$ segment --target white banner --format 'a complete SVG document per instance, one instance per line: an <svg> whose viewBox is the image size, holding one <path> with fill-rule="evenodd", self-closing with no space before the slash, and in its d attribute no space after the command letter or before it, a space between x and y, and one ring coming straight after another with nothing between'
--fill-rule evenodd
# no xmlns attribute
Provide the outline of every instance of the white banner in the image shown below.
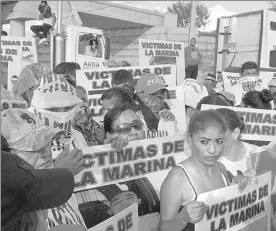
<svg viewBox="0 0 276 231"><path fill-rule="evenodd" d="M187 158L184 153L184 145L187 145L184 140L184 136L172 136L163 138L133 141L121 152L116 153L109 145L96 146L88 147L83 149L83 157L85 162L84 166L84 170L75 176L75 192L112 184L116 184L122 182L137 179L144 177L148 177L155 189L160 190L161 185L169 170L181 161Z"/></svg>
<svg viewBox="0 0 276 231"><path fill-rule="evenodd" d="M169 41L161 40L157 40L139 39L139 66L146 65L150 65L171 64L175 64L177 67L177 85L179 85L184 81L185 75L185 64L184 43L182 42Z"/></svg>
<svg viewBox="0 0 276 231"><path fill-rule="evenodd" d="M276 110L269 110L259 109L247 108L233 107L229 107L213 105L202 105L201 110L215 109L222 108L228 108L238 113L243 118L246 125L245 129L244 130L241 134L241 139L244 140L271 141L275 140L276 134Z"/></svg>
<svg viewBox="0 0 276 231"><path fill-rule="evenodd" d="M173 65L161 65L157 66L143 66L125 67L121 67L101 69L91 69L77 70L77 85L84 87L88 94L89 99L89 103L93 119L99 123L104 120L102 115L103 111L102 107L101 96L107 89L111 88L111 82L113 74L120 69L124 69L130 71L136 81L145 73L154 73L159 75L163 77L167 85L172 87L176 85L176 67Z"/></svg>
<svg viewBox="0 0 276 231"><path fill-rule="evenodd" d="M21 65L22 51L20 47L6 46L2 46L1 49L1 83L4 85L8 84L7 85L7 89L9 92L12 88L12 86L17 80L21 70Z"/></svg>
<svg viewBox="0 0 276 231"><path fill-rule="evenodd" d="M199 194L197 200L205 203L208 207L203 219L195 225L195 231L220 231L224 230L239 231L270 231L271 197L271 172L258 176L258 181L257 185L253 180L245 189L242 193L239 192L237 184L232 186L205 193Z"/></svg>
<svg viewBox="0 0 276 231"><path fill-rule="evenodd" d="M135 203L123 211L113 216L107 220L94 227L90 229L87 230L89 231L138 231L139 229L138 207L137 203Z"/></svg>
<svg viewBox="0 0 276 231"><path fill-rule="evenodd" d="M9 66L9 73L8 90L9 92L12 88L12 83L10 80L10 75L11 77L15 75L18 77L22 69L26 66L33 63L38 63L37 54L35 39L33 38L24 37L10 36L1 36L1 46L2 50L7 49L5 48L12 49L21 49L22 51L20 55L18 51L17 53L20 57L20 60L17 64L15 68L10 68ZM2 62L2 57L1 60Z"/></svg>

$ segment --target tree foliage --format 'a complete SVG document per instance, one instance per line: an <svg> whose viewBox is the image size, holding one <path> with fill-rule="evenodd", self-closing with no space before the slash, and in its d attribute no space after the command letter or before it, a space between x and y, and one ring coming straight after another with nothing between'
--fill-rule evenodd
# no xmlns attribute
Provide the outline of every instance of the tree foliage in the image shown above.
<svg viewBox="0 0 276 231"><path fill-rule="evenodd" d="M173 13L177 15L177 26L180 27L186 27L188 26L190 22L191 2L192 1L187 2L183 1L178 1L177 3L173 3L171 7L167 7L167 11L171 13ZM203 28L208 24L210 15L210 11L209 10L204 4L197 1L196 4L196 27L200 28L203 27Z"/></svg>

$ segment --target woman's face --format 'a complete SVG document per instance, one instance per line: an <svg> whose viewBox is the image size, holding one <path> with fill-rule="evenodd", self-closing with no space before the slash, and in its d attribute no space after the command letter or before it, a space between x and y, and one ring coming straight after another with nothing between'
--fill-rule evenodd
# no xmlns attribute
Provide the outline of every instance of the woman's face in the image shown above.
<svg viewBox="0 0 276 231"><path fill-rule="evenodd" d="M228 129L226 133L225 134L224 145L226 150L229 146L231 146L235 140L233 134L233 132L232 131Z"/></svg>
<svg viewBox="0 0 276 231"><path fill-rule="evenodd" d="M102 114L104 115L111 109L120 104L120 99L119 101L118 97L113 97L110 99L105 99L102 101L102 105L104 109L104 113Z"/></svg>
<svg viewBox="0 0 276 231"><path fill-rule="evenodd" d="M125 134L129 136L128 137L129 141L134 140L139 140L143 138L142 122L141 121L134 112L130 110L126 110L120 114L119 118L112 122L112 130L117 133L121 134Z"/></svg>
<svg viewBox="0 0 276 231"><path fill-rule="evenodd" d="M206 128L206 129L202 131L202 130L198 131L191 135L190 140L192 153L193 155L197 160L198 161L204 165L212 167L215 164L222 154L224 148L224 144L225 134L219 126L210 126Z"/></svg>

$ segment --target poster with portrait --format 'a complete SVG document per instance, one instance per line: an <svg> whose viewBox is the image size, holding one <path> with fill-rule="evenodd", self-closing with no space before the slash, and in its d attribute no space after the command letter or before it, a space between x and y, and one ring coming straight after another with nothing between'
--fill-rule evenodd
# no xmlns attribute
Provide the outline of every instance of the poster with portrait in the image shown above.
<svg viewBox="0 0 276 231"><path fill-rule="evenodd" d="M181 84L184 81L185 65L184 43L182 42L171 41L161 40L157 40L139 39L139 66L149 65L172 64L176 65L177 71L177 85Z"/></svg>
<svg viewBox="0 0 276 231"><path fill-rule="evenodd" d="M21 61L22 55L22 51L20 47L8 46L1 46L1 80L0 84L1 84L6 87L9 92L11 90L13 85L17 80L21 70L21 65L22 65Z"/></svg>
<svg viewBox="0 0 276 231"><path fill-rule="evenodd" d="M173 136L169 137L146 140L140 140L139 142L131 141L127 147L121 152L114 152L110 145L97 146L89 147L82 149L85 162L84 166L84 170L75 176L75 194L81 212L88 229L92 228L110 218L114 211L121 204L117 204L115 209L113 203L123 196L126 198L124 203L138 203L139 225L141 231L149 231L157 228L159 223L160 203L160 190L162 183L170 170L173 166L189 157L184 152L186 142L183 136Z"/></svg>

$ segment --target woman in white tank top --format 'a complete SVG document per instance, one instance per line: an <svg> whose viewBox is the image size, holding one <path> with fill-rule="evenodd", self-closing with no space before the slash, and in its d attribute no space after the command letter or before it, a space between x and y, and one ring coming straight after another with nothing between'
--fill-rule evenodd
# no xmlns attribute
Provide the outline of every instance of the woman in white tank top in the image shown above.
<svg viewBox="0 0 276 231"><path fill-rule="evenodd" d="M227 130L225 138L225 147L222 155L219 161L226 167L230 181L231 181L233 176L238 175L242 175L246 172L249 173L254 167L254 162L252 156L252 151L256 152L256 150L260 147L240 141L239 139L241 132L245 129L245 125L241 117L234 111L230 109L226 108L221 108L216 110L219 114L223 117L227 124Z"/></svg>

